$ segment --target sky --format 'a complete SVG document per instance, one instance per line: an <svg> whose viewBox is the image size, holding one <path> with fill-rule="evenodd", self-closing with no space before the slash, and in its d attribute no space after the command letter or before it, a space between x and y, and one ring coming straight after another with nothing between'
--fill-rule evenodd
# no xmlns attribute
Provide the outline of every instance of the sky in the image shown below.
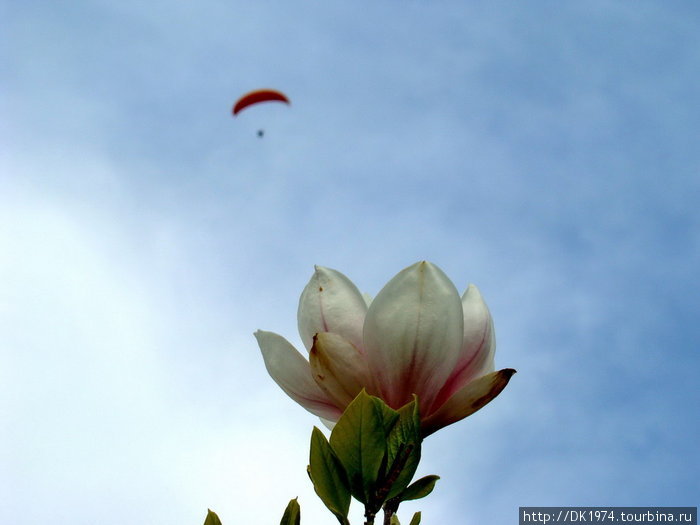
<svg viewBox="0 0 700 525"><path fill-rule="evenodd" d="M276 331L301 348L296 326L297 299L317 264L340 270L372 296L399 270L426 259L443 269L461 292L471 283L478 285L494 316L498 346L495 366L519 370L505 391L484 410L425 439L419 475L441 475L433 494L398 511L404 522L421 509L424 523L513 524L520 506L697 506L700 492L699 389L700 148L700 7L693 2L423 1L326 2L209 0L143 2L0 0L0 404L0 523L200 525L210 507L225 523L278 523L287 501L298 496L304 524L335 523L314 494L305 472L311 428L320 422L289 399L268 376L252 333L258 329ZM261 104L233 118L229 109L241 94L262 87L281 89L292 104ZM362 510L355 505L350 518L359 524Z"/></svg>

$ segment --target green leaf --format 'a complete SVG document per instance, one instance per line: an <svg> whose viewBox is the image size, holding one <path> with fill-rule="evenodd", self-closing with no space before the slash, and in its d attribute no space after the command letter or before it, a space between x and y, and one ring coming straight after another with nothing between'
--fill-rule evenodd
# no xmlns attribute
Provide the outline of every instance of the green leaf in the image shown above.
<svg viewBox="0 0 700 525"><path fill-rule="evenodd" d="M409 525L419 525L421 521L421 513L420 511L415 513Z"/></svg>
<svg viewBox="0 0 700 525"><path fill-rule="evenodd" d="M416 500L424 497L428 495L433 491L435 484L439 478L439 476L433 475L428 475L416 481L410 485L400 494L399 499L402 501Z"/></svg>
<svg viewBox="0 0 700 525"><path fill-rule="evenodd" d="M331 447L344 467L349 479L349 485L352 495L365 505L372 500L377 488L377 482L380 477L382 465L386 464L387 444L387 436L399 418L399 414L390 408L379 399L371 396L362 390L346 409L331 433L330 442Z"/></svg>
<svg viewBox="0 0 700 525"><path fill-rule="evenodd" d="M393 498L404 490L409 484L414 475L421 457L421 445L422 439L420 418L417 399L414 395L414 400L400 408L398 412L399 418L397 422L391 430L388 436L387 480L391 485L387 498Z"/></svg>
<svg viewBox="0 0 700 525"><path fill-rule="evenodd" d="M280 525L300 525L300 507L296 497L289 502L289 503L285 510L284 514L281 520Z"/></svg>
<svg viewBox="0 0 700 525"><path fill-rule="evenodd" d="M392 514L390 518L390 525L400 525L400 522L396 514Z"/></svg>
<svg viewBox="0 0 700 525"><path fill-rule="evenodd" d="M311 436L310 461L308 472L314 486L314 490L326 506L338 519L342 523L347 523L347 517L349 510L351 496L348 485L346 472L336 456L323 433L315 426Z"/></svg>
<svg viewBox="0 0 700 525"><path fill-rule="evenodd" d="M204 523L204 525L222 525L222 524L217 514L212 511L208 508L208 513Z"/></svg>

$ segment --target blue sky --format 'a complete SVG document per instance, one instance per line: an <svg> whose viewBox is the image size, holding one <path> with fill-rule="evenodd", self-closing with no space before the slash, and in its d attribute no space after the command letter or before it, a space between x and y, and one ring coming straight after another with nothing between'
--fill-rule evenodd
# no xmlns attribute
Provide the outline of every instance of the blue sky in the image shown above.
<svg viewBox="0 0 700 525"><path fill-rule="evenodd" d="M317 263L343 271L364 291L374 295L396 272L420 259L434 261L463 289L477 283L494 316L498 343L496 365L520 372L492 406L426 440L420 473L442 475L434 495L404 511L423 510L424 523L513 524L519 505L692 506L698 505L698 311L700 252L700 151L697 146L700 117L700 9L691 3L638 2L280 2L50 1L0 2L3 40L0 79L0 489L0 521L16 523L198 524L210 506L226 523L277 523L288 500L299 495L303 523L334 523L311 490L305 471L310 430L318 421L286 397L267 375L252 334L258 328L279 332L295 343L297 299ZM239 94L261 87L281 88L293 104L257 106L232 119L229 109Z"/></svg>

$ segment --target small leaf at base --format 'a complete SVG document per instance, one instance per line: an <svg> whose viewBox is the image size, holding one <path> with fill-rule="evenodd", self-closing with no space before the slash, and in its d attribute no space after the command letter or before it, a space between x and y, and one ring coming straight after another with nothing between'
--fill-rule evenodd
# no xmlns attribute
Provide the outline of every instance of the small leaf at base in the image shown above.
<svg viewBox="0 0 700 525"><path fill-rule="evenodd" d="M308 472L313 484L316 493L331 512L343 523L347 520L351 498L346 473L342 465L331 448L328 441L324 435L318 428L314 427L311 438L310 461Z"/></svg>
<svg viewBox="0 0 700 525"><path fill-rule="evenodd" d="M289 502L281 521L279 525L300 525L300 507L296 497Z"/></svg>
<svg viewBox="0 0 700 525"><path fill-rule="evenodd" d="M424 497L430 494L434 488L436 481L441 478L438 476L434 475L430 475L419 479L407 487L399 496L402 501L416 500Z"/></svg>
<svg viewBox="0 0 700 525"><path fill-rule="evenodd" d="M204 525L222 525L222 524L217 514L212 511L208 508L208 513L204 523Z"/></svg>

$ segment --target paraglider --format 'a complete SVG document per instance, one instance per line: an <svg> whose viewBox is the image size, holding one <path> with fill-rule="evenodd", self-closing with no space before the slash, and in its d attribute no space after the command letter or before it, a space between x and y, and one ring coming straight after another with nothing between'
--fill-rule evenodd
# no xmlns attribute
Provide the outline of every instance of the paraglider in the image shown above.
<svg viewBox="0 0 700 525"><path fill-rule="evenodd" d="M239 98L233 106L232 113L235 116L244 109L252 105L264 102L278 101L289 105L290 101L286 95L278 91L270 89L260 89L248 93Z"/></svg>

